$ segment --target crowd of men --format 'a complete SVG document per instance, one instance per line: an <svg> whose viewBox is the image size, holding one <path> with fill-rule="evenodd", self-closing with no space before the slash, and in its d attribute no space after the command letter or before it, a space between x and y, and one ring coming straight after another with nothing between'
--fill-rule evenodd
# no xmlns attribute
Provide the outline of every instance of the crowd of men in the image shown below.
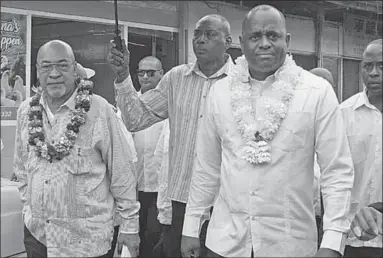
<svg viewBox="0 0 383 258"><path fill-rule="evenodd" d="M58 40L49 41L39 49L36 66L41 89L35 96L23 102L18 111L14 165L23 206L24 241L28 257L113 257L117 243L119 253L123 244L128 247L131 257L342 257L382 257L382 39L372 41L364 50L361 73L364 89L339 105L331 73L322 68L307 71L296 64L288 49L292 35L288 34L284 15L274 7L261 5L255 7L244 17L240 42L243 54L234 63L226 51L232 42L230 24L224 17L214 14L203 17L196 24L192 41L196 59L194 63L176 66L164 74L160 59L150 56L139 61L137 74L141 88L138 93L133 85L129 68L130 54L124 41L120 50L112 41L107 59L116 76L114 83L117 109L92 91L92 82L76 61L72 48L65 42Z"/></svg>

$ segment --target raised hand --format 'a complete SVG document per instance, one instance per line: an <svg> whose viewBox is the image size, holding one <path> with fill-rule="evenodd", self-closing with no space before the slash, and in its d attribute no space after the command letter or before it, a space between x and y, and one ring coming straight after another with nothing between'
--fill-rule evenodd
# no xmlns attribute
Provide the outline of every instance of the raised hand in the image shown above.
<svg viewBox="0 0 383 258"><path fill-rule="evenodd" d="M117 76L119 81L121 78L121 81L129 76L129 69L130 53L127 49L126 44L124 40L122 40L123 53L116 48L116 44L112 41L110 43L110 49L107 58L108 63L111 68L115 71Z"/></svg>

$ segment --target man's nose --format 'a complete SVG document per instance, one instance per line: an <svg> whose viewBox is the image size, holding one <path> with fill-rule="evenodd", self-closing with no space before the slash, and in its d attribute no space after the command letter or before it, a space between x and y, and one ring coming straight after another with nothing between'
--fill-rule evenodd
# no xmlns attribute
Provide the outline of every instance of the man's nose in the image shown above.
<svg viewBox="0 0 383 258"><path fill-rule="evenodd" d="M143 76L143 78L148 78L149 77L147 72L145 72Z"/></svg>
<svg viewBox="0 0 383 258"><path fill-rule="evenodd" d="M370 73L368 74L373 77L378 76L379 76L378 69L377 71L377 67L378 66L374 65Z"/></svg>
<svg viewBox="0 0 383 258"><path fill-rule="evenodd" d="M270 46L271 46L269 41L266 35L262 35L261 41L260 43L260 47L266 49L270 48Z"/></svg>
<svg viewBox="0 0 383 258"><path fill-rule="evenodd" d="M49 74L50 77L59 77L61 74L58 70L56 66L54 65L52 68L52 69Z"/></svg>

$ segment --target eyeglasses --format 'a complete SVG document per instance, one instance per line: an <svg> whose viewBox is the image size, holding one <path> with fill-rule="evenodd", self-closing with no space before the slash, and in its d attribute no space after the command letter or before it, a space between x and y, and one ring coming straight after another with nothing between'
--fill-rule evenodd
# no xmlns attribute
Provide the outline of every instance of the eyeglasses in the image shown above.
<svg viewBox="0 0 383 258"><path fill-rule="evenodd" d="M67 72L69 70L73 63L61 62L59 63L48 63L38 64L39 69L44 72L48 72L52 71L54 66L56 67L56 70L58 70L62 72Z"/></svg>
<svg viewBox="0 0 383 258"><path fill-rule="evenodd" d="M146 73L148 77L153 77L156 72L161 70L162 69L156 70L150 69L148 70L137 70L137 74L139 77L143 77Z"/></svg>

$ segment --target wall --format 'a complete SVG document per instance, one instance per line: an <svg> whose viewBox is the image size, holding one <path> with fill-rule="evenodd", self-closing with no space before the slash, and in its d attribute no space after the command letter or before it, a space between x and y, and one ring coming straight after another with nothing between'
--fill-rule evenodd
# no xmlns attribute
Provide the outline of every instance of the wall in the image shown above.
<svg viewBox="0 0 383 258"><path fill-rule="evenodd" d="M188 47L188 62L195 62L195 57L193 52L191 38L192 40L195 25L199 19L206 15L214 13L215 14L219 14L225 17L230 23L232 32L233 46L239 46L239 36L241 33L241 27L243 19L248 11L247 9L239 9L241 8L228 5L224 5L224 3L210 5L213 7L219 6L218 9L211 8L201 1L188 1L188 40L189 38ZM313 20L306 18L287 15L286 20L286 25L288 30L292 35L292 39L290 47L290 50L294 52L313 53L315 52L315 32Z"/></svg>
<svg viewBox="0 0 383 258"><path fill-rule="evenodd" d="M6 7L54 13L70 15L76 15L80 16L114 20L114 8L113 1L1 1L1 7ZM179 23L178 18L178 3L174 1L160 2L140 1L136 2L132 1L123 1L119 0L118 13L119 20L138 23L153 24L177 28Z"/></svg>

